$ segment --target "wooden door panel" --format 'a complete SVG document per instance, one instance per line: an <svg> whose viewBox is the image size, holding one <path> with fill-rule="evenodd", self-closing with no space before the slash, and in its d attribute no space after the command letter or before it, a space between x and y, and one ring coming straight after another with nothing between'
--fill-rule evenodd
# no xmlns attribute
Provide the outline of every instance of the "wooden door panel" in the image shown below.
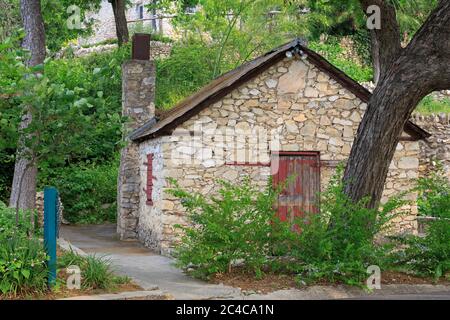
<svg viewBox="0 0 450 320"><path fill-rule="evenodd" d="M317 195L320 190L320 158L319 153L311 152L299 152L297 153L282 153L275 155L273 160L278 162L278 170L273 169L272 172L274 185L278 185L281 183L286 183L286 185L280 193L277 204L279 218L283 221L293 221L296 217L300 217L307 213L317 213L319 209L317 205Z"/></svg>

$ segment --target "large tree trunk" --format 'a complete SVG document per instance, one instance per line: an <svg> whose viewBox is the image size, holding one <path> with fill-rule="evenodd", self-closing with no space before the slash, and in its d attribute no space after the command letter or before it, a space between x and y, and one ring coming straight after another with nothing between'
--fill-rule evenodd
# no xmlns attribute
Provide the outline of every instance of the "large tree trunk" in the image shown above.
<svg viewBox="0 0 450 320"><path fill-rule="evenodd" d="M380 45L375 33L372 29L370 33L371 35L371 54L372 58L373 76L373 82L376 86L378 84L381 74L380 58L380 54L379 49L380 51Z"/></svg>
<svg viewBox="0 0 450 320"><path fill-rule="evenodd" d="M18 144L10 202L10 206L21 209L34 209L35 205L37 169L37 164L34 158L34 151L24 146L24 141L25 137L20 137ZM25 37L22 44L23 48L29 50L31 55L27 63L30 66L35 66L44 62L46 52L45 45L45 36L44 25L41 11L40 0L20 0L21 12L25 33ZM21 122L20 129L22 130L28 127L32 119L32 114L27 110Z"/></svg>
<svg viewBox="0 0 450 320"><path fill-rule="evenodd" d="M436 8L406 48L398 50L397 44L400 40L400 34L396 39L382 35L378 35L382 38L380 50L382 69L380 81L370 100L354 142L344 176L346 194L355 202L368 195L371 199L370 206L375 207L379 204L384 186L389 166L406 122L421 99L433 91L446 89L450 88L450 21L450 0L441 0ZM363 5L383 1L381 0L362 0ZM383 22L391 24L397 24L395 16ZM392 30L396 28L385 25L385 30Z"/></svg>
<svg viewBox="0 0 450 320"><path fill-rule="evenodd" d="M129 40L129 33L127 24L125 4L125 0L109 0L112 6L115 19L116 31L118 41L118 45L120 46L124 43L127 43Z"/></svg>

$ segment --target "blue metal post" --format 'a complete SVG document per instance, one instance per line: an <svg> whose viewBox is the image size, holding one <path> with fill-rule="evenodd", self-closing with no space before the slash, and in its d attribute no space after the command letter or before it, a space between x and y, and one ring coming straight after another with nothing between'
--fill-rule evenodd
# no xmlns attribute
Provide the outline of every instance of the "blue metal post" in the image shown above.
<svg viewBox="0 0 450 320"><path fill-rule="evenodd" d="M57 220L57 189L49 187L44 189L44 242L47 253L49 257L48 266L49 271L48 278L48 283L51 288L56 282L56 254Z"/></svg>

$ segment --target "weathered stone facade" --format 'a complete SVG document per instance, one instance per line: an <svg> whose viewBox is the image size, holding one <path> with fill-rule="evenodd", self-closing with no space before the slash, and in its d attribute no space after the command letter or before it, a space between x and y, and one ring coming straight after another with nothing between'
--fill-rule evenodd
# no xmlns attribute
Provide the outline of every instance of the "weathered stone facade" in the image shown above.
<svg viewBox="0 0 450 320"><path fill-rule="evenodd" d="M183 209L179 201L171 197L166 191L168 187L167 178L175 178L180 186L207 195L217 188L216 179L223 179L237 183L245 176L250 176L253 181L264 187L271 172L270 161L274 151L319 151L321 161L321 187L325 187L337 164L347 159L360 121L367 106L357 97L306 60L285 58L262 73L234 90L218 102L211 105L179 126L172 134L141 142L139 148L141 181L147 181L145 161L147 153L153 153L156 160L155 178L152 195L153 205L146 205L144 194L140 189L139 237L145 244L165 254L169 255L179 236L173 225L186 223ZM419 158L419 142L403 139L399 144L390 168L383 199L411 188L411 179L418 178ZM405 214L396 220L395 230L405 232L416 232L416 206L405 207ZM239 165L241 162L252 165Z"/></svg>
<svg viewBox="0 0 450 320"><path fill-rule="evenodd" d="M154 117L155 113L154 97L155 95L155 66L153 61L147 61L132 60L125 63L122 68L122 77L123 85L122 89L123 95L122 99L123 109L122 115L128 119L125 128L125 136L135 129L142 125L147 121ZM140 176L139 145L125 138L126 145L121 152L121 157L118 182L118 196L117 200L118 206L117 230L122 240L133 239L137 239L137 227L139 219L139 204Z"/></svg>

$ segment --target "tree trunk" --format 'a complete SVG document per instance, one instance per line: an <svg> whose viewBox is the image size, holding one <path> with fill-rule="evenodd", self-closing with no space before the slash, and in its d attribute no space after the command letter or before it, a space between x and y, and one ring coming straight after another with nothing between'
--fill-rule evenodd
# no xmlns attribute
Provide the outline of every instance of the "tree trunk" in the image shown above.
<svg viewBox="0 0 450 320"><path fill-rule="evenodd" d="M34 159L34 151L24 146L24 137L20 137L18 144L10 202L10 206L21 209L35 209L37 164ZM21 14L25 32L25 37L22 44L23 48L29 50L31 55L27 63L30 67L44 63L46 51L45 46L45 36L44 25L41 11L40 0L20 0ZM22 130L28 127L32 119L32 114L27 110L21 122L20 129Z"/></svg>
<svg viewBox="0 0 450 320"><path fill-rule="evenodd" d="M370 33L371 37L371 54L372 58L373 74L373 82L376 86L377 85L379 81L381 73L380 61L380 57L379 53L380 47L378 40L374 31L372 29Z"/></svg>
<svg viewBox="0 0 450 320"><path fill-rule="evenodd" d="M125 0L109 0L112 6L115 20L117 38L118 40L118 45L120 46L125 43L129 42L129 33L127 23L126 15L125 11L126 7Z"/></svg>
<svg viewBox="0 0 450 320"><path fill-rule="evenodd" d="M344 180L346 184L345 191L352 201L357 201L366 196L370 197L370 207L376 207L380 201L388 170L401 134L406 122L421 99L433 91L442 90L450 88L450 44L448 40L450 35L450 1L441 0L436 8L406 48L397 52L397 45L388 43L389 37L380 42L380 49L382 69L380 80L369 102L368 106L358 130L344 175ZM397 24L397 21L385 21L385 23ZM394 28L386 27L386 31ZM383 48L383 43L388 44ZM390 41L398 41L391 38Z"/></svg>

